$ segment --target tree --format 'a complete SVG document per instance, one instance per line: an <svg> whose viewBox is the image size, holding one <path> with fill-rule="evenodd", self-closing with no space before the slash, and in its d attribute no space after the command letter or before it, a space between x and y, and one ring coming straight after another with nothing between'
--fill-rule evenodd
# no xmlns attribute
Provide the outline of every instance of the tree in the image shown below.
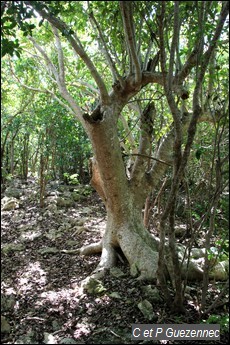
<svg viewBox="0 0 230 345"><path fill-rule="evenodd" d="M155 279L157 275L167 297L167 287L165 281L165 224L169 220L169 248L174 270L172 274L175 283L177 294L174 301L176 305L181 295L181 275L175 243L174 228L175 205L179 186L185 172L196 131L197 123L202 120L202 116L215 116L207 106L207 99L213 96L213 81L208 86L204 79L210 74L209 65L218 58L218 48L225 40L225 23L228 13L228 2L183 2L125 1L99 2L56 2L30 1L16 2L4 2L10 9L10 3L23 3L23 14L29 13L39 17L40 31L46 32L48 39L32 27L32 35L28 37L35 50L35 58L39 58L47 67L50 84L47 89L26 85L35 91L46 92L58 100L69 111L73 113L83 126L92 144L94 157L91 161L92 184L101 197L106 207L107 215L107 224L102 241L80 249L80 254L101 253L101 259L94 276L99 277L106 269L115 265L119 247L129 262L131 273L142 279ZM160 240L144 228L142 212L145 201L150 192L158 187L161 179L170 166L172 170L172 183L167 203L161 219L160 230ZM139 146L134 149L128 139L130 133L126 126L128 117L132 123L134 116L139 117ZM157 145L154 138L162 109L169 114L166 128ZM126 132L126 140L120 141L119 128L121 121ZM84 88L89 93L81 105L79 90ZM85 108L93 92L95 102L94 109ZM128 174L125 165L127 155L134 160ZM50 49L46 49L47 40L55 41L55 45ZM70 82L70 73L75 73L76 84ZM68 51L69 45L75 55L75 62ZM87 81L82 78L82 72L86 76Z"/></svg>

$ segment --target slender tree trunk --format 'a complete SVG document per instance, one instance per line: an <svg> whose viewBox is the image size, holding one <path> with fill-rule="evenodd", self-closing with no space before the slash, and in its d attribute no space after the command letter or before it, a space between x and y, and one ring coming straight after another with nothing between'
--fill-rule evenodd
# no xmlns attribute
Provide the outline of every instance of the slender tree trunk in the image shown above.
<svg viewBox="0 0 230 345"><path fill-rule="evenodd" d="M11 141L10 152L10 172L13 177L14 173L14 140Z"/></svg>

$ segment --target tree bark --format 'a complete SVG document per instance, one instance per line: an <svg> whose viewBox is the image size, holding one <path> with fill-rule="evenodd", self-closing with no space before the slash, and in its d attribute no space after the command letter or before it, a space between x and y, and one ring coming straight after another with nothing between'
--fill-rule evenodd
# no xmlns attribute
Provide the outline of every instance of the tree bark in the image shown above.
<svg viewBox="0 0 230 345"><path fill-rule="evenodd" d="M129 180L126 175L126 171L117 134L117 127L114 118L118 118L116 113L114 117L114 111L118 112L119 108L108 107L103 114L103 120L96 124L87 123L87 131L93 145L94 153L94 157L91 161L91 183L101 197L106 207L107 213L107 223L102 243L102 254L100 262L97 269L98 272L104 269L114 266L116 261L116 251L119 246L129 263L132 275L147 279L151 279L155 278L158 257L157 248L158 241L146 230L143 224L142 209L149 190L148 188L141 193L136 193L133 183L137 184L137 178ZM138 184L143 183L146 187L148 185L142 175L139 179Z"/></svg>

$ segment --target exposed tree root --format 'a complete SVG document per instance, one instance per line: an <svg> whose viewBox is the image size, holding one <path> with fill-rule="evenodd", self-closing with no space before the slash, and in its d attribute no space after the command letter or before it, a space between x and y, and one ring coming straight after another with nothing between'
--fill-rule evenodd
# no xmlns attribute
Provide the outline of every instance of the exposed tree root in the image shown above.
<svg viewBox="0 0 230 345"><path fill-rule="evenodd" d="M131 275L138 277L139 280L144 279L156 279L156 272L158 253L156 247L152 250L149 246L145 246L143 241L142 250L137 250L141 244L135 239L135 247L132 243L135 237L135 235L132 239L129 237L128 244L124 239L120 239L121 242L119 247L129 262ZM119 257L118 248L105 241L105 237L103 240L74 250L61 250L62 253L69 254L92 255L101 253L100 261L98 265L91 275L82 282L81 286L84 287L89 283L90 279L101 279L107 270L115 266ZM203 279L203 267L202 267L204 251L201 249L195 248L192 250L193 258L190 258L188 268L186 262L188 261L183 259L185 247L179 244L178 248L180 261L184 261L182 267L182 277L186 277L190 280L194 281ZM173 267L170 255L167 246L166 249L166 260L165 264L166 270L165 274L169 274L168 278L172 279L173 275L172 273ZM226 279L224 271L220 279L220 270L218 265L215 270L210 273L210 278L216 278L219 280L223 280L227 279L227 269L226 272ZM195 253L196 255L196 259L194 259Z"/></svg>
<svg viewBox="0 0 230 345"><path fill-rule="evenodd" d="M95 243L75 249L71 250L61 250L62 253L71 254L89 255L98 254L102 252L102 241Z"/></svg>

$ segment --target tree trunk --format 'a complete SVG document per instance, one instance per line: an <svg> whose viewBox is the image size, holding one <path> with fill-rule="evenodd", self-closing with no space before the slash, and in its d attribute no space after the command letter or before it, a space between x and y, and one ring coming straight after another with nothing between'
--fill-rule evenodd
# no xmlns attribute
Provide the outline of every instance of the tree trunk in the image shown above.
<svg viewBox="0 0 230 345"><path fill-rule="evenodd" d="M100 272L115 265L116 259L116 250L119 246L129 263L132 276L138 276L142 279L152 279L156 278L158 255L157 249L158 245L158 240L151 235L146 229L143 224L142 209L147 195L150 189L144 177L139 175L139 180L127 178L117 133L117 127L114 121L115 116L110 116L112 109L107 109L104 113L103 121L96 124L87 124L87 131L93 145L94 157L91 161L91 184L97 191L101 197L106 207L107 213L107 224L101 245L102 253L100 262L96 271ZM94 246L89 246L89 253L98 250L98 243Z"/></svg>
<svg viewBox="0 0 230 345"><path fill-rule="evenodd" d="M114 111L112 105L103 111L103 119L95 123L85 121L85 128L93 145L94 156L91 162L91 183L102 199L106 207L107 213L107 222L105 232L102 240L98 243L93 243L78 250L81 255L88 255L101 252L101 258L98 266L91 276L98 278L105 273L103 271L116 265L117 249L120 248L129 263L131 275L140 279L155 280L157 276L158 262L159 239L151 234L144 226L142 212L146 198L150 191L157 187L160 179L168 167L163 161L169 162L172 160L170 149L174 140L174 134L173 129L164 139L156 154L156 160L150 173L145 172L146 166L145 162L141 163L138 156L139 163L135 165L137 169L132 171L131 178L127 177L125 165L123 160L115 121L119 106ZM189 268L187 273L187 261L184 257L185 249L183 245L175 247L179 254L180 263L183 260L182 271L182 276L193 280L202 279L203 273L202 269L195 263L193 259L190 259ZM168 245L166 242L166 257L160 269L164 276L173 278L173 267L170 256L168 252Z"/></svg>

